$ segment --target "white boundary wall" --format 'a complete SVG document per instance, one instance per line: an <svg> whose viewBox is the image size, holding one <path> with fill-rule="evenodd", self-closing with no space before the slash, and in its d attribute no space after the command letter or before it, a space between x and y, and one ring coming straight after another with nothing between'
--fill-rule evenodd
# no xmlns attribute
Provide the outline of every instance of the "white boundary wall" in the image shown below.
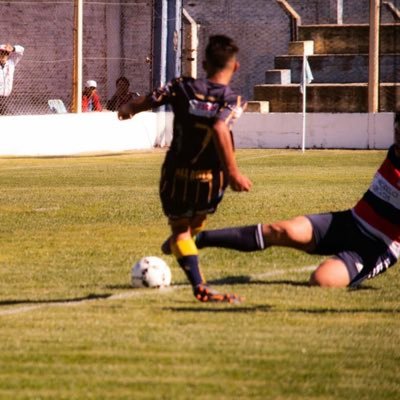
<svg viewBox="0 0 400 400"><path fill-rule="evenodd" d="M154 147L168 145L172 135L172 114L163 112L145 112L137 115L131 120L119 121L114 112L20 116L0 116L0 156L48 156L71 155L84 153L113 152L150 149ZM365 114L311 114L307 114L306 148L328 148L387 149L393 141L393 113ZM237 148L301 148L302 115L297 113L244 113L234 126L235 143Z"/></svg>
<svg viewBox="0 0 400 400"><path fill-rule="evenodd" d="M359 149L386 149L393 143L394 133L393 123L394 119L394 113L361 114L355 113L342 114L310 113L306 115L306 148L336 148ZM301 148L302 136L302 113L268 113L264 114L252 113L246 113L236 122L234 130L236 148Z"/></svg>
<svg viewBox="0 0 400 400"><path fill-rule="evenodd" d="M155 146L164 146L166 141L170 140L172 128L172 114L163 112L144 112L137 115L132 120L119 121L116 112L93 112L77 114L61 114L22 116L0 116L0 156L49 156L72 155L84 153L114 152L151 149Z"/></svg>

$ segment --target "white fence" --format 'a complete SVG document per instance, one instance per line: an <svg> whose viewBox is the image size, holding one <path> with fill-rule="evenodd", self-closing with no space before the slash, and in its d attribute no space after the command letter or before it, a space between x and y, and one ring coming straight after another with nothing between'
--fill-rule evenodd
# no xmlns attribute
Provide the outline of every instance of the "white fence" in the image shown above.
<svg viewBox="0 0 400 400"><path fill-rule="evenodd" d="M161 112L144 112L127 121L119 121L115 112L91 112L93 113L22 116L1 116L0 156L46 156L73 155L83 153L110 152L151 149L155 146L169 145L172 135L172 114ZM393 113L363 114L311 114L307 114L306 148L343 148L366 149L386 149L393 141ZM302 133L302 113L269 113L265 114L245 113L236 123L234 127L235 144L237 148L300 148Z"/></svg>

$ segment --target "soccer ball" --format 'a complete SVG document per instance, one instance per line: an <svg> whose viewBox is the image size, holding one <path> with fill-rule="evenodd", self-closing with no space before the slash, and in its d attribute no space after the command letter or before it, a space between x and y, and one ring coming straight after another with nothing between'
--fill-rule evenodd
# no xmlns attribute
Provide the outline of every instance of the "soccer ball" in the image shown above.
<svg viewBox="0 0 400 400"><path fill-rule="evenodd" d="M171 281L171 272L169 267L164 260L158 257L154 256L148 256L142 258L132 266L131 273L131 283L133 287L137 288L144 287L157 288L166 287L170 285Z"/></svg>

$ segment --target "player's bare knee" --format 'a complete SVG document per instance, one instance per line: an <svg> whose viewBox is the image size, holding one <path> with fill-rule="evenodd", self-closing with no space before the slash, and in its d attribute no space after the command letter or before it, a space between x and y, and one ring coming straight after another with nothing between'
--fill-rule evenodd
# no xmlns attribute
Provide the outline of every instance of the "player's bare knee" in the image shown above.
<svg viewBox="0 0 400 400"><path fill-rule="evenodd" d="M317 286L325 288L344 288L348 286L349 282L346 275L345 277L343 273L336 274L323 268L317 268L311 275L308 283L312 286Z"/></svg>
<svg viewBox="0 0 400 400"><path fill-rule="evenodd" d="M309 281L309 285L312 286L318 286L323 287L323 279L320 279L320 277L317 273L317 270L310 275Z"/></svg>
<svg viewBox="0 0 400 400"><path fill-rule="evenodd" d="M264 224L263 227L263 232L264 236L268 239L270 243L276 243L287 237L287 230L285 227L278 223L273 223L269 224Z"/></svg>
<svg viewBox="0 0 400 400"><path fill-rule="evenodd" d="M316 271L315 271L311 274L310 278L309 283L312 286L325 287L332 287L334 286L332 281L330 277L325 274L321 273L319 273L317 269Z"/></svg>

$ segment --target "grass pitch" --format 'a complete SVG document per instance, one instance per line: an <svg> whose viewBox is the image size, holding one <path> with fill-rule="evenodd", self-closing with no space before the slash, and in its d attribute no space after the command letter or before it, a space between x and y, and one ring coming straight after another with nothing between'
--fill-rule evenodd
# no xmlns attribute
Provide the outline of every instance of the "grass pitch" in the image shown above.
<svg viewBox="0 0 400 400"><path fill-rule="evenodd" d="M61 158L0 158L0 399L30 400L121 399L219 399L400 399L400 393L400 294L398 265L376 279L367 282L358 290L309 288L306 283L312 267L322 259L282 247L250 254L214 249L202 250L200 254L204 274L217 289L237 292L247 298L240 306L201 304L195 300L181 270L171 257L163 257L171 267L174 285L167 290L133 289L128 285L131 264L144 255L160 255L159 246L169 232L159 204L157 184L164 151L104 156ZM217 213L209 218L209 228L276 220L306 213L350 208L366 190L376 169L386 154L382 151L307 151L303 156L299 151L279 150L238 150L238 164L253 181L254 187L250 194L228 192Z"/></svg>

